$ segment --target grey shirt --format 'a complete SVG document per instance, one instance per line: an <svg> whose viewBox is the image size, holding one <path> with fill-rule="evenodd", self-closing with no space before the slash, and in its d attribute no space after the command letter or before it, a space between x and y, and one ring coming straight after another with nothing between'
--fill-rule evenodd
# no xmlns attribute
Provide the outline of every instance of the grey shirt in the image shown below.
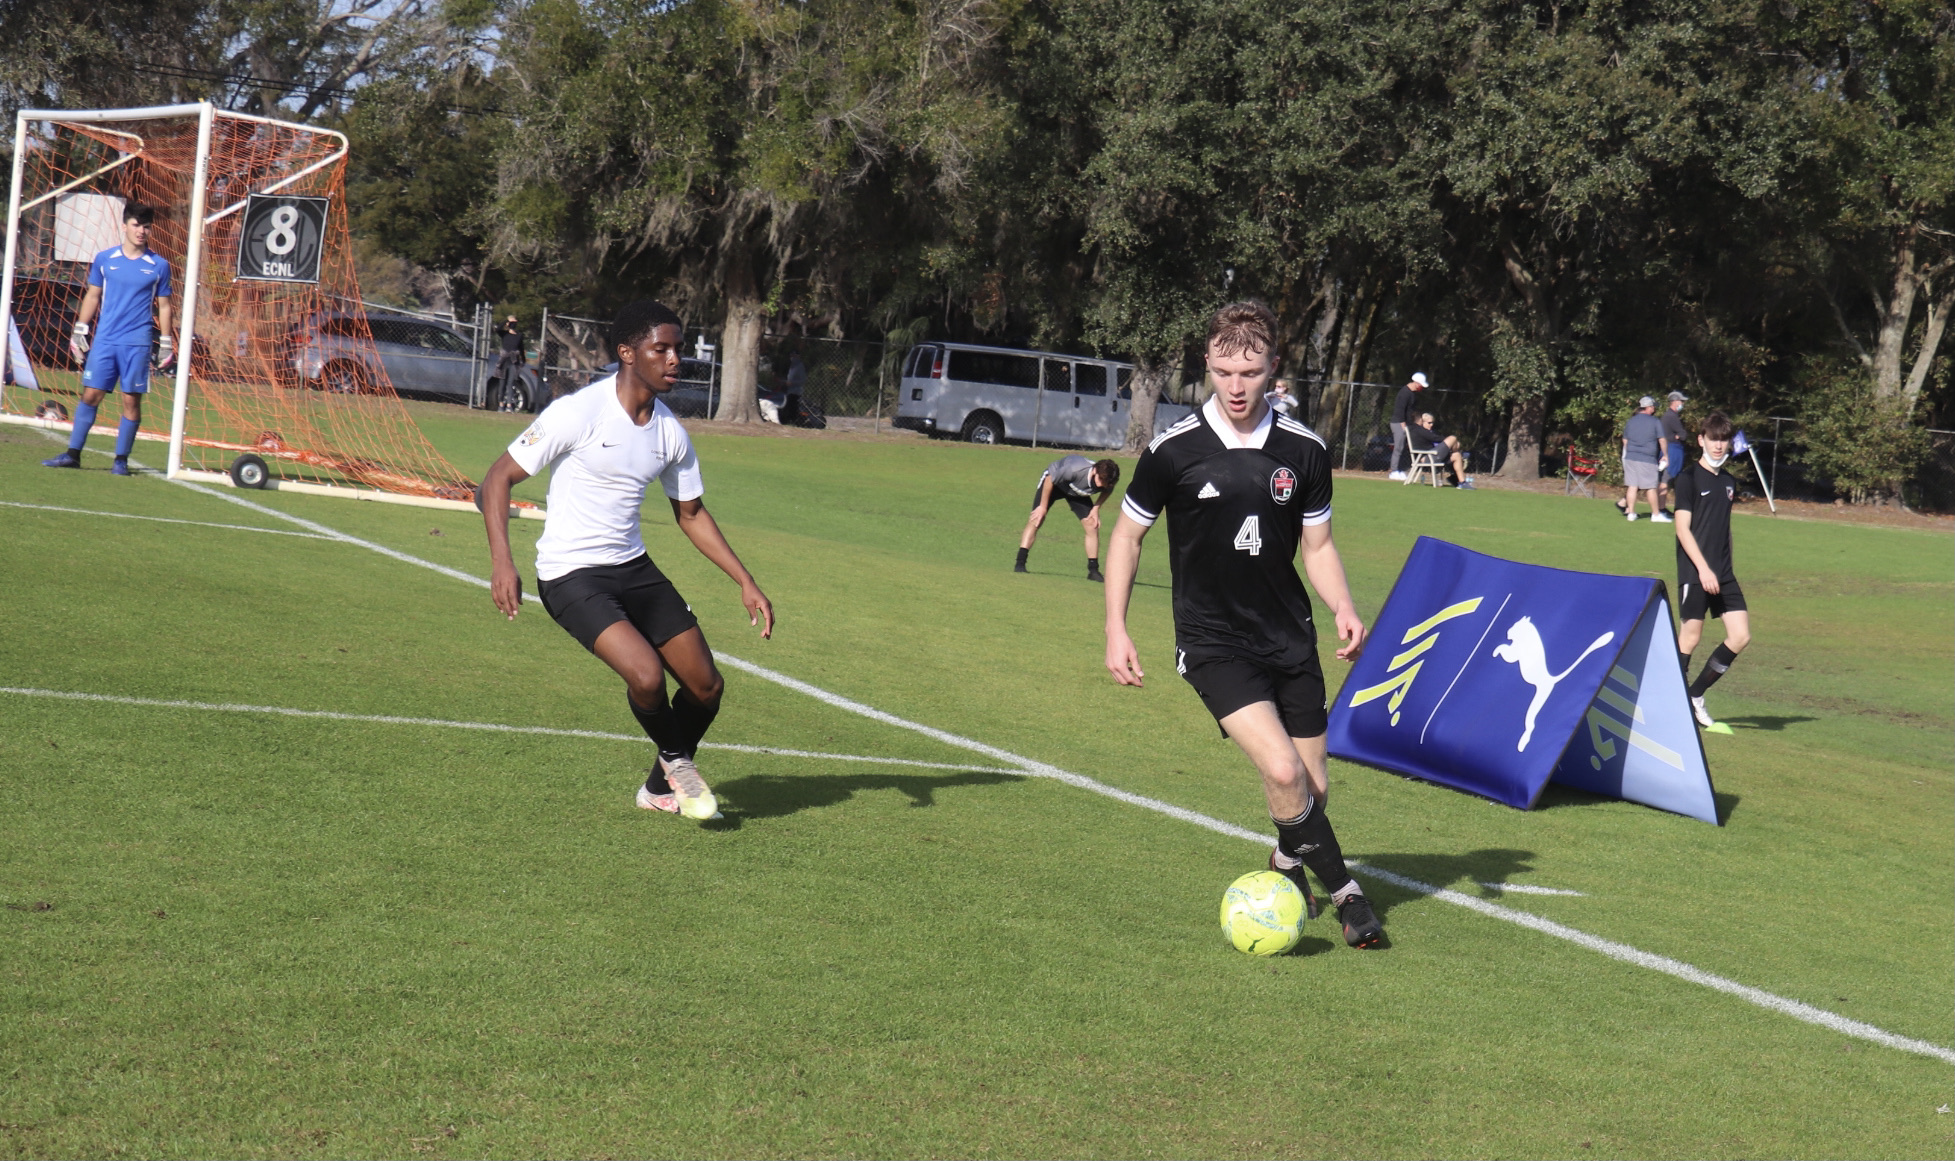
<svg viewBox="0 0 1955 1161"><path fill-rule="evenodd" d="M1664 436L1673 443L1681 446L1684 442L1686 433L1678 410L1666 409L1659 416Z"/></svg>
<svg viewBox="0 0 1955 1161"><path fill-rule="evenodd" d="M1660 459L1660 440L1663 436L1662 424L1655 415L1638 412L1629 419L1624 430L1625 448L1624 459L1630 461L1657 463Z"/></svg>
<svg viewBox="0 0 1955 1161"><path fill-rule="evenodd" d="M1091 501L1094 497L1092 474L1093 462L1084 456L1073 453L1052 462L1045 471L1053 480L1053 498Z"/></svg>

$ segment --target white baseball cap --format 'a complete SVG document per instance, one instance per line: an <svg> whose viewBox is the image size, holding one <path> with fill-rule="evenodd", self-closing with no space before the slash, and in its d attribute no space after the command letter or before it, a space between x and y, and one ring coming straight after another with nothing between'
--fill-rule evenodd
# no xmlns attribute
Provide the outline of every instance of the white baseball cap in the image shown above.
<svg viewBox="0 0 1955 1161"><path fill-rule="evenodd" d="M1429 386L1427 377L1424 372L1416 372L1411 377L1412 381L1421 387Z"/></svg>

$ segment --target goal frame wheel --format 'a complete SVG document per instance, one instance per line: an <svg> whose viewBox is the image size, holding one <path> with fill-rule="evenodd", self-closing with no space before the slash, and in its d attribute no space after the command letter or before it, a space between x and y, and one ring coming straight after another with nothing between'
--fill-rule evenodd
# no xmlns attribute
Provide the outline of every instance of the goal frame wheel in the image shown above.
<svg viewBox="0 0 1955 1161"><path fill-rule="evenodd" d="M230 465L229 474L235 486L245 489L262 490L270 483L270 472L266 461L259 456L251 453L245 453L238 456Z"/></svg>

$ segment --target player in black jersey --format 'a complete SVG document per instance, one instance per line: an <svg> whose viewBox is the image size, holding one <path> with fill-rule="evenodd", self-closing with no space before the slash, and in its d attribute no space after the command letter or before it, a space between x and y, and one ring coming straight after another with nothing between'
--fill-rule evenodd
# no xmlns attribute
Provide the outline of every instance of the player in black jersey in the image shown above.
<svg viewBox="0 0 1955 1161"><path fill-rule="evenodd" d="M1731 452L1734 427L1722 411L1714 411L1704 419L1699 431L1700 459L1687 465L1674 480L1676 522L1679 620L1678 641L1684 675L1688 679L1691 657L1702 636L1706 613L1724 621L1725 638L1688 689L1695 718L1704 729L1721 729L1708 712L1703 697L1751 641L1745 597L1734 573L1730 517L1738 486L1735 477L1721 469Z"/></svg>
<svg viewBox="0 0 1955 1161"><path fill-rule="evenodd" d="M1325 443L1305 425L1273 413L1264 400L1275 365L1276 319L1261 303L1235 303L1218 310L1209 327L1207 367L1214 394L1199 410L1159 434L1141 457L1110 540L1107 561L1107 667L1122 685L1141 686L1144 676L1125 620L1143 537L1162 514L1168 518L1178 668L1219 723L1258 768L1278 838L1270 863L1303 890L1312 916L1318 912L1304 869L1314 871L1337 905L1346 941L1357 948L1379 945L1383 926L1348 870L1326 814L1326 698L1309 598L1294 563L1300 553L1311 585L1333 613L1342 661L1356 660L1365 638L1331 534L1331 468Z"/></svg>

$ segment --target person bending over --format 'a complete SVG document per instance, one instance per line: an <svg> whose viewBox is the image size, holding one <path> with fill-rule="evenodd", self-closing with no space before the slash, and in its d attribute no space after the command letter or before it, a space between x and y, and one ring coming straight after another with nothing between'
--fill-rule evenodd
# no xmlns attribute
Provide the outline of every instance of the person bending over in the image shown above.
<svg viewBox="0 0 1955 1161"><path fill-rule="evenodd" d="M1064 498L1083 527L1088 580L1104 582L1099 566L1099 546L1100 510L1120 477L1120 466L1110 458L1092 462L1080 455L1071 454L1054 461L1045 470L1035 490L1034 501L1018 550L1014 572L1026 573L1029 552L1055 498Z"/></svg>
<svg viewBox="0 0 1955 1161"><path fill-rule="evenodd" d="M1210 324L1205 356L1213 395L1201 408L1157 435L1139 460L1109 543L1106 594L1106 665L1120 684L1141 687L1144 675L1125 620L1143 538L1163 515L1167 516L1178 670L1258 771L1277 839L1269 864L1303 891L1310 915L1317 911L1304 868L1316 873L1338 908L1345 940L1355 948L1379 946L1383 927L1348 868L1327 815L1326 697L1309 597L1295 566L1299 553L1311 584L1333 615L1340 660L1355 661L1364 645L1365 628L1355 609L1331 531L1331 461L1324 441L1302 423L1273 414L1264 394L1276 361L1277 320L1261 303L1235 303L1218 310Z"/></svg>
<svg viewBox="0 0 1955 1161"><path fill-rule="evenodd" d="M636 797L639 807L703 820L718 817L717 801L696 768L696 749L720 709L723 682L691 607L648 556L640 529L640 510L649 482L659 480L680 529L698 551L739 584L743 606L766 639L776 624L772 605L733 551L703 503L703 479L689 436L660 398L677 384L680 366L681 319L662 303L640 300L619 310L609 336L619 368L545 410L490 468L479 494L492 556L491 596L497 608L513 621L522 602L521 581L511 553L507 526L511 487L548 466L552 470L544 530L537 544L538 594L545 609L565 630L624 679L631 713L658 748L658 757ZM668 699L666 674L675 678L679 691Z"/></svg>
<svg viewBox="0 0 1955 1161"><path fill-rule="evenodd" d="M128 460L141 425L143 396L148 392L152 342L158 328L162 337L155 343L157 367L167 371L175 361L170 263L147 247L155 217L153 208L131 201L122 210L122 245L101 251L90 264L87 289L79 308L70 341L70 352L83 367L81 400L75 408L68 451L43 462L43 467L77 468L100 403L109 390L121 390L121 417L114 449L112 474L129 476Z"/></svg>

